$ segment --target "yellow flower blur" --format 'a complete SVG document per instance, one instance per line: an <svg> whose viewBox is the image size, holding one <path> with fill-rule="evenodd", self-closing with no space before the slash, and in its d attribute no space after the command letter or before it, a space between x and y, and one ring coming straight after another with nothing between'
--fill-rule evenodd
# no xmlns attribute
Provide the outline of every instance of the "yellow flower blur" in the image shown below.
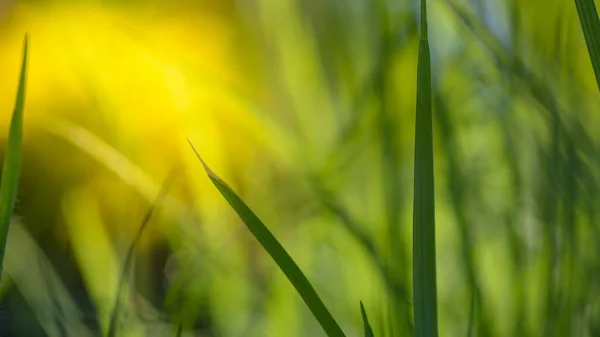
<svg viewBox="0 0 600 337"><path fill-rule="evenodd" d="M0 72L3 76L0 82L0 110L3 116L0 126L7 127L14 99L22 38L27 32L31 42L26 104L26 146L44 146L27 139L47 130L56 120L65 120L85 128L132 161L158 183L177 162L182 160L197 164L185 138L190 138L214 168L223 171L232 166L240 169L252 159L262 134L256 119L232 92L250 89L235 66L234 25L216 11L186 10L185 3L179 8L160 8L150 5L125 6L117 2L20 2L3 18L4 34L0 36ZM210 186L200 180L201 190ZM205 199L202 204L209 208Z"/></svg>

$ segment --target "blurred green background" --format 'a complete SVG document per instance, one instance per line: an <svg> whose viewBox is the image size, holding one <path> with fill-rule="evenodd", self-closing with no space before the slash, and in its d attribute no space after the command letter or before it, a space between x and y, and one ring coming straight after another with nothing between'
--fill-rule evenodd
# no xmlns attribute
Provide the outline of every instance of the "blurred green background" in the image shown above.
<svg viewBox="0 0 600 337"><path fill-rule="evenodd" d="M2 0L0 4L0 136L4 145L17 87L23 35L29 33L30 43L22 174L0 290L0 336L92 336L106 334L126 254L160 189L169 188L136 247L133 267L124 288L120 327L123 336L175 336L180 325L184 336L325 336L320 327L287 280L210 183L185 138L189 138L210 165L245 199L292 255L349 337L363 334L358 302L363 300L376 336L409 336L412 332L412 195L419 2L407 0L252 0L198 1ZM600 336L600 98L573 0L430 0L428 14L432 55L439 330L442 336Z"/></svg>

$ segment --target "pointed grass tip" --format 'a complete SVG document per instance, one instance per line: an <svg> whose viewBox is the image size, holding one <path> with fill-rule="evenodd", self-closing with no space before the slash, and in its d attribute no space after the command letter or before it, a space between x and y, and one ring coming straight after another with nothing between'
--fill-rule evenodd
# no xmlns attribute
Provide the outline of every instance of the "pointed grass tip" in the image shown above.
<svg viewBox="0 0 600 337"><path fill-rule="evenodd" d="M187 140L197 157L201 162L203 166L209 177L209 178L218 180L222 185L228 186L219 176L214 173L201 156L189 138Z"/></svg>

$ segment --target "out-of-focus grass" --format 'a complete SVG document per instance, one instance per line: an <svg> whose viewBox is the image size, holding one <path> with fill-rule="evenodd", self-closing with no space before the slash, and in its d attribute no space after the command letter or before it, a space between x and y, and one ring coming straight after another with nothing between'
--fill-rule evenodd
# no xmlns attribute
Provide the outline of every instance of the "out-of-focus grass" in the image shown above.
<svg viewBox="0 0 600 337"><path fill-rule="evenodd" d="M113 337L118 335L119 317L121 310L121 298L124 285L128 278L133 260L135 249L141 239L144 232L156 210L156 209L163 201L171 186L178 172L176 168L165 181L161 189L145 215L142 221L137 234L128 249L123 266L116 292L116 299L111 311L108 329L108 336Z"/></svg>
<svg viewBox="0 0 600 337"><path fill-rule="evenodd" d="M64 203L67 229L75 258L81 269L83 280L89 292L98 313L99 324L104 334L108 332L111 311L115 302L117 285L120 272L117 254L112 248L109 235L101 219L96 201L80 191L72 194Z"/></svg>
<svg viewBox="0 0 600 337"><path fill-rule="evenodd" d="M63 283L59 274L52 266L51 262L20 222L13 221L10 228L5 263L5 270L19 290L26 302L31 306L37 320L49 336L74 336L90 337L95 335L83 320L83 314L67 288ZM16 315L10 315L1 323L25 326L32 324ZM36 330L36 334L42 333Z"/></svg>
<svg viewBox="0 0 600 337"><path fill-rule="evenodd" d="M16 319L14 329L42 329L49 335L77 335L78 329L106 331L124 261L139 229L139 222L158 193L160 181L175 164L182 163L186 173L174 186L136 248L123 295L122 335L314 336L323 331L287 280L230 211L207 179L198 175L185 138L192 138L201 153L264 221L298 264L349 337L366 333L356 303L365 301L375 336L400 336L413 333L410 259L414 153L420 11L415 2L310 0L128 2L47 0L1 3L0 58L0 111L11 112L20 56L19 41L28 30L36 41L28 71L28 92L22 172L15 212L31 244L9 246L3 302ZM428 1L434 123L432 148L435 189L438 326L442 335L525 336L558 335L595 336L600 330L598 256L599 145L597 84L574 0L465 0ZM28 251L42 252L52 280L39 277L31 284L24 270L8 266ZM65 314L50 314L58 305Z"/></svg>

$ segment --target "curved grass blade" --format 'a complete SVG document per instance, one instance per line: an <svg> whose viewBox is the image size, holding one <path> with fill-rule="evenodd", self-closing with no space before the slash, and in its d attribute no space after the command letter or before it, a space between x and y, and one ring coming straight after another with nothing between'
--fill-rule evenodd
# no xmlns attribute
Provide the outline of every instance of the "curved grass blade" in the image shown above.
<svg viewBox="0 0 600 337"><path fill-rule="evenodd" d="M129 247L124 264L120 279L117 288L115 303L111 313L108 332L108 337L115 337L117 334L117 322L121 305L121 297L126 279L127 279L130 270L134 252L136 246L141 239L143 233L155 212L157 207L161 204L168 192L179 171L177 167L171 173L164 182L154 202L151 204L142 221L136 236Z"/></svg>
<svg viewBox="0 0 600 337"><path fill-rule="evenodd" d="M201 157L191 142L189 143L203 165L211 181L236 212L253 235L258 240L261 245L269 254L294 287L329 337L344 337L345 335L340 327L326 307L302 271L283 247L264 224L234 191L220 178L211 170Z"/></svg>
<svg viewBox="0 0 600 337"><path fill-rule="evenodd" d="M413 274L414 316L415 324L414 337L438 337L437 318L436 269L435 229L434 186L433 163L432 105L431 94L431 72L429 42L428 43L426 0L421 0L421 32L418 61L415 145L414 184L413 235Z"/></svg>
<svg viewBox="0 0 600 337"><path fill-rule="evenodd" d="M25 97L26 76L27 64L28 38L26 34L24 41L23 48L23 57L16 102L11 121L0 186L0 276L1 278L4 258L9 227L16 198L18 185L21 162L22 142L23 116Z"/></svg>
<svg viewBox="0 0 600 337"><path fill-rule="evenodd" d="M575 0L575 3L589 54L592 64L597 84L600 90L600 21L598 15L597 9L595 4L595 0Z"/></svg>
<svg viewBox="0 0 600 337"><path fill-rule="evenodd" d="M363 321L364 327L364 333L365 337L374 337L374 334L368 320L368 318L362 302L361 300L360 305L361 313Z"/></svg>

